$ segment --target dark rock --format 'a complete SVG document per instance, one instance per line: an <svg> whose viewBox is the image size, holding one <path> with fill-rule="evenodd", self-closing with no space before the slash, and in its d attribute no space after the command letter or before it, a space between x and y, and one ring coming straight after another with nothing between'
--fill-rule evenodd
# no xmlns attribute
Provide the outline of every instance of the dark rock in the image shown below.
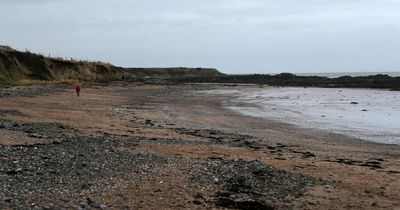
<svg viewBox="0 0 400 210"><path fill-rule="evenodd" d="M202 193L198 193L195 195L195 199L203 199L204 201L205 197L204 199L204 194Z"/></svg>
<svg viewBox="0 0 400 210"><path fill-rule="evenodd" d="M19 168L15 169L9 170L5 173L8 175L16 175L20 173L22 173L23 169L22 171L22 168Z"/></svg>
<svg viewBox="0 0 400 210"><path fill-rule="evenodd" d="M67 128L63 125L59 125L57 126L61 129L65 129Z"/></svg>
<svg viewBox="0 0 400 210"><path fill-rule="evenodd" d="M259 161L247 161L240 159L235 160L209 160L203 168L207 168L207 170L199 171L195 169L190 170L192 175L191 180L198 185L210 185L214 186L218 189L217 193L213 196L217 206L228 208L249 209L265 209L271 207L270 203L284 198L289 195L296 197L301 197L306 186L318 184L325 184L329 182L308 177L299 174L295 174L280 170L264 164ZM218 178L219 182L213 182L213 177ZM280 206L285 209L289 206Z"/></svg>
<svg viewBox="0 0 400 210"><path fill-rule="evenodd" d="M88 184L85 183L81 185L81 189L83 190L87 190L91 188L90 187Z"/></svg>
<svg viewBox="0 0 400 210"><path fill-rule="evenodd" d="M145 124L150 126L154 126L155 124L150 121L152 120L147 119L146 121L145 119Z"/></svg>
<svg viewBox="0 0 400 210"><path fill-rule="evenodd" d="M369 167L369 168L374 170L377 169L381 169L383 168L380 161L374 160L364 162L362 161L348 159L340 158L336 159L338 160L327 160L330 162L334 162L341 163L349 165L355 165Z"/></svg>
<svg viewBox="0 0 400 210"><path fill-rule="evenodd" d="M83 201L79 203L80 207L84 209L90 209L90 205L89 205L84 201Z"/></svg>
<svg viewBox="0 0 400 210"><path fill-rule="evenodd" d="M2 115L6 115L21 116L26 116L26 115L18 110L13 110L15 109L10 110L6 110L0 109L0 116Z"/></svg>
<svg viewBox="0 0 400 210"><path fill-rule="evenodd" d="M388 172L387 170L387 173L392 174L400 174L400 171L389 170Z"/></svg>
<svg viewBox="0 0 400 210"><path fill-rule="evenodd" d="M59 138L55 139L54 139L52 143L55 144L61 144L62 143L62 139L57 139Z"/></svg>
<svg viewBox="0 0 400 210"><path fill-rule="evenodd" d="M95 201L88 197L87 199L86 197L87 204L91 205L95 204Z"/></svg>
<svg viewBox="0 0 400 210"><path fill-rule="evenodd" d="M204 202L202 199L194 199L193 202L193 204L197 205L201 205L205 203Z"/></svg>
<svg viewBox="0 0 400 210"><path fill-rule="evenodd" d="M215 157L211 156L213 157L208 157L209 160L225 160L223 158L219 157Z"/></svg>
<svg viewBox="0 0 400 210"><path fill-rule="evenodd" d="M303 154L303 158L317 157L314 155L316 154L314 154L310 152L304 152Z"/></svg>
<svg viewBox="0 0 400 210"><path fill-rule="evenodd" d="M400 77L392 77L385 75L377 75L357 77L346 76L335 78L331 78L315 76L298 76L288 73L272 75L262 75L258 74L248 75L224 75L209 77L193 77L177 78L171 79L172 82L177 83L185 83L189 82L200 83L239 83L262 84L267 84L273 86L286 86L309 87L324 87L329 88L336 87L359 88L380 88L394 90L400 90Z"/></svg>
<svg viewBox="0 0 400 210"><path fill-rule="evenodd" d="M251 210L257 209L258 210L271 210L275 209L273 206L273 205L265 203L258 201L249 200L245 201L236 201L232 199L228 198L219 198L216 204L221 207L223 207L232 209Z"/></svg>
<svg viewBox="0 0 400 210"><path fill-rule="evenodd" d="M12 202L13 200L14 199L10 197L7 197L3 198L3 201L6 202Z"/></svg>

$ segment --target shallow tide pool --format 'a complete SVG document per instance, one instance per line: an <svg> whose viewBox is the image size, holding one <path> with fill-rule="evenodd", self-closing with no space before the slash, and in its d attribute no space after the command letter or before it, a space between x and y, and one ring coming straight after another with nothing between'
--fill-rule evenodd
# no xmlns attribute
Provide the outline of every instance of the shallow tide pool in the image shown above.
<svg viewBox="0 0 400 210"><path fill-rule="evenodd" d="M271 119L293 124L301 127L321 129L331 132L343 134L362 139L376 142L392 144L400 144L400 91L395 91L364 89L334 88L306 88L285 87L281 88L263 88L231 92L227 94L235 94L240 102L248 103L253 106L234 106L228 107L243 114Z"/></svg>

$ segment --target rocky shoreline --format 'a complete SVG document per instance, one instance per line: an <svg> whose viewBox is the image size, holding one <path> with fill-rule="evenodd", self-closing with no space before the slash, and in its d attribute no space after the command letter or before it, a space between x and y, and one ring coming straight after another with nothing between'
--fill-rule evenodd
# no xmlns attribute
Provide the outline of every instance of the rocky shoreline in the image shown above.
<svg viewBox="0 0 400 210"><path fill-rule="evenodd" d="M220 110L221 106L213 98L198 100L203 97L195 91L216 87L198 85L180 86L159 86L117 83L104 86L92 86L83 92L78 105L68 87L40 86L27 88L0 89L0 134L3 138L0 144L0 209L198 209L308 209L350 205L347 192L354 194L353 204L362 207L397 205L386 200L392 198L391 192L396 193L396 185L386 183L384 190L382 185L360 185L360 190L351 190L353 186L344 180L341 167L348 172L360 171L359 180L363 173L371 177L380 176L383 182L397 178L397 153L388 152L371 156L367 151L361 156L350 156L343 153L340 158L292 141L280 133L287 127L270 127L280 138L270 134L261 136L253 131L263 131L268 124L256 119L236 116ZM253 129L250 133L233 127L226 127L219 123L232 121L225 116L241 121L240 128ZM303 134L297 133L295 138L302 139ZM368 196L372 196L371 201L363 202ZM312 133L307 133L308 138L314 138ZM336 168L342 172L330 171ZM373 150L380 151L379 146ZM105 125L100 124L105 120Z"/></svg>
<svg viewBox="0 0 400 210"><path fill-rule="evenodd" d="M51 143L45 144L35 144L4 146L0 146L1 161L0 176L0 185L3 186L0 192L0 208L31 209L52 209L67 208L84 209L113 207L92 198L100 194L118 194L124 185L140 184L144 182L149 182L162 174L159 168L164 166L177 167L189 178L189 184L192 189L199 189L203 187L212 188L215 193L211 194L197 193L192 201L195 205L247 209L272 209L283 204L275 203L289 195L296 197L301 196L306 187L329 182L277 169L257 161L210 159L204 159L186 160L182 158L161 156L148 154L121 152L115 149L122 146L120 137L105 135L85 135L78 131L59 124L47 124L39 123L21 124L1 119L0 124L1 130L16 130L34 138L46 138ZM134 146L140 141L158 141L146 139L135 138L124 140L123 146ZM128 173L130 178L118 177L119 173Z"/></svg>
<svg viewBox="0 0 400 210"><path fill-rule="evenodd" d="M264 84L274 86L286 86L309 87L326 87L330 88L334 87L349 88L375 88L396 90L400 90L400 77L393 77L386 75L378 74L378 75L354 77L348 76L344 76L336 78L332 78L316 76L299 76L289 73L283 73L275 75L263 75L259 74L249 75L225 75L209 77L193 77L172 79L171 82L176 83L226 83L259 84Z"/></svg>

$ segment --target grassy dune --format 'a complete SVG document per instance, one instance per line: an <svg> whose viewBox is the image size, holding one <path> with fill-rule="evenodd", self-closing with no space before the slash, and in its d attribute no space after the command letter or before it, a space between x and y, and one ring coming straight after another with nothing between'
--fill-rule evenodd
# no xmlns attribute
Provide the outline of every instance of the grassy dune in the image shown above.
<svg viewBox="0 0 400 210"><path fill-rule="evenodd" d="M222 75L218 70L211 68L186 68L182 67L166 68L127 68L117 67L108 63L100 62L94 62L70 60L66 60L62 58L47 57L42 55L29 52L20 52L9 47L0 45L0 85L18 85L35 84L62 83L67 83L79 81L100 82L104 82L128 79L144 79L153 78L164 79L188 77L192 77L213 76Z"/></svg>
<svg viewBox="0 0 400 210"><path fill-rule="evenodd" d="M97 82L119 80L123 78L123 72L119 70L115 67L109 64L100 62L93 62L69 60L65 60L61 58L54 58L28 52L21 52L5 46L0 46L0 84L6 85L38 83L40 84L45 83L78 81L90 81Z"/></svg>

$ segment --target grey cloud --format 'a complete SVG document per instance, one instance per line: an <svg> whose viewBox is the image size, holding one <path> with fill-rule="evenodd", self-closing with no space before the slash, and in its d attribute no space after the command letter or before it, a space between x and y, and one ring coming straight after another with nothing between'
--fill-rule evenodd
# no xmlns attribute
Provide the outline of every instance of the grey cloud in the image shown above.
<svg viewBox="0 0 400 210"><path fill-rule="evenodd" d="M400 61L393 56L400 53L399 37L400 33L400 2L396 0L212 0L138 0L134 1L124 0L107 1L103 0L59 0L55 1L45 0L5 0L0 2L0 27L8 29L0 31L0 44L8 44L21 49L29 48L34 51L46 52L63 56L105 60L122 66L212 66L217 67L224 71L233 73L281 71L357 71L361 70L382 71L399 70Z"/></svg>

